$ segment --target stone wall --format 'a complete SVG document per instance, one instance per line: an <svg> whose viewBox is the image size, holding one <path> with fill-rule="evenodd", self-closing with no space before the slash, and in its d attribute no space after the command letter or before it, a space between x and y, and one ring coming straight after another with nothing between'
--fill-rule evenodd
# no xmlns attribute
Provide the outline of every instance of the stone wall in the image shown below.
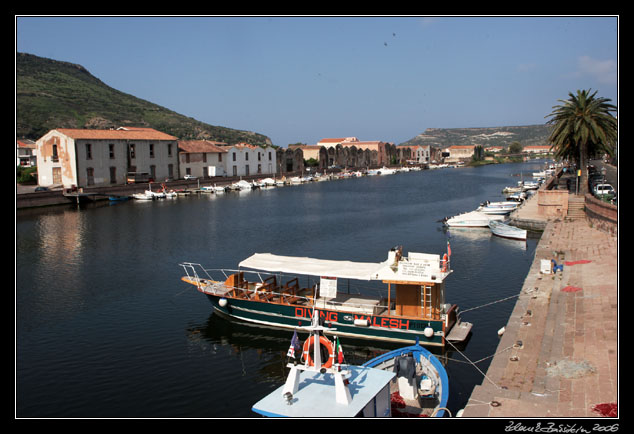
<svg viewBox="0 0 634 434"><path fill-rule="evenodd" d="M594 227L605 232L617 235L618 225L618 206L599 200L590 194L586 194L585 199L585 211L588 219Z"/></svg>

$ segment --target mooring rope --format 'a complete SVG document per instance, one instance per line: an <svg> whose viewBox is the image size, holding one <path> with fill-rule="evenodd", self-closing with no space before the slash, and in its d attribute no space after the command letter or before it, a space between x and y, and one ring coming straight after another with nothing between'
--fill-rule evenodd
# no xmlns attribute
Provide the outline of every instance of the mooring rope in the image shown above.
<svg viewBox="0 0 634 434"><path fill-rule="evenodd" d="M519 297L522 293L511 296L498 300L482 305L471 308L465 310L461 310L461 313L464 313L473 310L481 308L498 303L514 298Z"/></svg>

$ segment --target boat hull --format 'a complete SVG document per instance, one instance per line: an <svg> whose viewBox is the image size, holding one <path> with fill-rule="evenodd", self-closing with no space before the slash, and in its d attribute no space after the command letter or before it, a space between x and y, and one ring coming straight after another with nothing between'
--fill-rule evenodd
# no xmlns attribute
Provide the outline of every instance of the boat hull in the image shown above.
<svg viewBox="0 0 634 434"><path fill-rule="evenodd" d="M508 225L498 222L493 221L489 225L491 232L495 235L499 237L518 240L527 240L527 231L525 230Z"/></svg>
<svg viewBox="0 0 634 434"><path fill-rule="evenodd" d="M431 320L427 319L395 316L373 315L338 310L324 309L317 307L320 317L333 329L333 334L348 337L400 343L414 343L418 340L422 345L431 346L445 346L445 337L448 331L444 320ZM215 311L232 319L275 328L294 329L299 326L307 326L311 324L312 307L282 304L227 297L214 294L205 293ZM426 336L425 331L428 327L434 331L431 337Z"/></svg>

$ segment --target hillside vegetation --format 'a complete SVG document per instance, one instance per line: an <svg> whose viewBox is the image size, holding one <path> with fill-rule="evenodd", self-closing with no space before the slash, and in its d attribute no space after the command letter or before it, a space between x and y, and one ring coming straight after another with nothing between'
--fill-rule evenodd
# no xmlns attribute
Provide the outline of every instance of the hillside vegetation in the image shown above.
<svg viewBox="0 0 634 434"><path fill-rule="evenodd" d="M444 148L454 145L482 145L483 147L492 146L501 146L506 147L514 142L519 142L522 146L541 145L547 145L550 133L548 125L542 125L516 126L500 127L478 128L454 128L450 129L434 128L429 128L422 133L401 145L429 145L440 148Z"/></svg>
<svg viewBox="0 0 634 434"><path fill-rule="evenodd" d="M168 109L111 88L92 75L82 66L70 63L48 59L25 53L16 53L16 137L36 140L53 128L107 128L123 126L151 127L184 140L193 139L205 139L223 142L230 144L245 142L256 145L272 145L271 140L263 134L210 125L176 113Z"/></svg>

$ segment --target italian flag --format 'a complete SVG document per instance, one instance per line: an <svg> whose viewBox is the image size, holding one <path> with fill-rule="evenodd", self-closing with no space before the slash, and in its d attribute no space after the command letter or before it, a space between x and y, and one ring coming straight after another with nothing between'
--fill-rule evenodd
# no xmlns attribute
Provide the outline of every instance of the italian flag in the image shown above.
<svg viewBox="0 0 634 434"><path fill-rule="evenodd" d="M335 353L337 357L337 360L339 364L343 363L344 359L343 349L342 348L338 337L336 337L336 344Z"/></svg>

